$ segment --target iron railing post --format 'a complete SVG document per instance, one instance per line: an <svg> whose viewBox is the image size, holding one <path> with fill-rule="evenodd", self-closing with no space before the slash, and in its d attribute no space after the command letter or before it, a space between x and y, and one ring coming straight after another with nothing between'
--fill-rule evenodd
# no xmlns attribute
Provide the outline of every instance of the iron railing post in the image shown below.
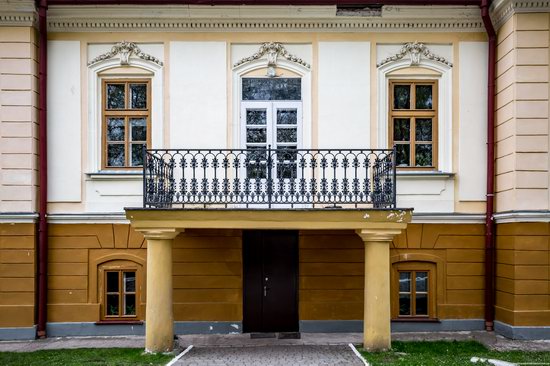
<svg viewBox="0 0 550 366"><path fill-rule="evenodd" d="M147 208L147 186L146 181L147 161L147 150L145 145L142 146L143 166L143 208Z"/></svg>
<svg viewBox="0 0 550 366"><path fill-rule="evenodd" d="M267 185L268 203L268 207L271 208L272 192L272 166L271 149L271 145L268 145L267 168L268 166L267 173Z"/></svg>
<svg viewBox="0 0 550 366"><path fill-rule="evenodd" d="M393 208L395 208L398 206L396 205L397 197L396 188L397 184L396 165L396 146L394 143L392 155L393 153L392 159L393 179Z"/></svg>

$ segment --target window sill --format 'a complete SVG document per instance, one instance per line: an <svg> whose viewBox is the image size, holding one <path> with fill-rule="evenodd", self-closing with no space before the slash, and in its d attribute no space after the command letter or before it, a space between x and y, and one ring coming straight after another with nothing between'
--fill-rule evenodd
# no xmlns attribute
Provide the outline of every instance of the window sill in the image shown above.
<svg viewBox="0 0 550 366"><path fill-rule="evenodd" d="M446 179L454 177L455 173L449 172L434 171L404 170L397 170L396 174L398 178L413 179Z"/></svg>
<svg viewBox="0 0 550 366"><path fill-rule="evenodd" d="M103 320L101 321L95 322L95 325L143 325L144 323L143 321L139 320Z"/></svg>
<svg viewBox="0 0 550 366"><path fill-rule="evenodd" d="M412 318L395 318L391 320L391 322L402 323L414 323L418 322L423 323L440 323L440 320L437 318L422 318L420 317L414 318L410 317Z"/></svg>
<svg viewBox="0 0 550 366"><path fill-rule="evenodd" d="M143 171L98 171L100 172L86 173L88 180L142 180L143 176Z"/></svg>

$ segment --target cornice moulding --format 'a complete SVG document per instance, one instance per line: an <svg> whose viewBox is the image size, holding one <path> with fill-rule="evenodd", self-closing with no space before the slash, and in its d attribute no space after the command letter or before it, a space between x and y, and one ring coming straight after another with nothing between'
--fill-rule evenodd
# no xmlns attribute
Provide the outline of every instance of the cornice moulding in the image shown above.
<svg viewBox="0 0 550 366"><path fill-rule="evenodd" d="M550 0L496 0L491 7L491 17L496 29L500 28L507 20L517 13L535 13L539 12L546 13L550 12Z"/></svg>
<svg viewBox="0 0 550 366"><path fill-rule="evenodd" d="M223 32L231 31L248 32L260 30L278 30L302 32L312 31L329 32L364 32L376 30L389 31L447 31L480 32L484 31L478 8L472 7L384 7L381 16L351 17L336 16L336 6L297 7L231 6L220 7L216 6L171 6L157 7L153 10L145 6L77 6L56 6L50 8L48 19L49 32L87 31L92 32L113 31L142 32L144 28L148 31Z"/></svg>
<svg viewBox="0 0 550 366"><path fill-rule="evenodd" d="M35 26L37 18L34 0L20 0L14 1L4 0L0 0L0 26Z"/></svg>

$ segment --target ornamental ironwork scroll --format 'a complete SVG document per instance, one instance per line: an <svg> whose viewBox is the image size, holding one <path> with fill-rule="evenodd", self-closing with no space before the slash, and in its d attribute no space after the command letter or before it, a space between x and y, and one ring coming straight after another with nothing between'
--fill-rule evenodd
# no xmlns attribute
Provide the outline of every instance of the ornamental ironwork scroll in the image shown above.
<svg viewBox="0 0 550 366"><path fill-rule="evenodd" d="M411 43L407 43L401 48L399 52L392 56L386 58L377 64L377 67L380 67L386 64L400 60L408 56L410 59L410 66L417 66L420 64L423 57L429 60L436 61L452 68L453 64L441 56L439 56L431 52L425 44L416 42Z"/></svg>
<svg viewBox="0 0 550 366"><path fill-rule="evenodd" d="M114 57L118 55L120 58L120 65L129 65L129 60L130 56L134 55L140 59L152 62L162 67L164 63L157 58L153 56L142 51L136 44L132 42L123 41L114 45L109 52L107 52L96 57L89 62L88 61L88 66L91 66L97 63Z"/></svg>

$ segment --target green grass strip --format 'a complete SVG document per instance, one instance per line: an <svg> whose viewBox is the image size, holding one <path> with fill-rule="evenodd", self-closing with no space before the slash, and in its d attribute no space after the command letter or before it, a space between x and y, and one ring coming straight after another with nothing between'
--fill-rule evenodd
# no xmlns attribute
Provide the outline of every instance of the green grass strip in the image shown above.
<svg viewBox="0 0 550 366"><path fill-rule="evenodd" d="M491 351L481 344L475 341L420 341L410 342L394 341L392 344L392 350L387 352L367 352L363 349L359 349L372 366L387 365L428 366L450 366L475 365L469 360L473 357L491 358L514 363L534 363L550 365L550 352L504 351L506 352Z"/></svg>
<svg viewBox="0 0 550 366"><path fill-rule="evenodd" d="M168 354L145 354L142 348L138 349L118 348L109 348L101 349L92 348L88 349L72 349L50 350L44 350L32 352L0 352L0 365L29 366L55 366L59 365L68 366L119 366L164 365L172 359L174 355Z"/></svg>

